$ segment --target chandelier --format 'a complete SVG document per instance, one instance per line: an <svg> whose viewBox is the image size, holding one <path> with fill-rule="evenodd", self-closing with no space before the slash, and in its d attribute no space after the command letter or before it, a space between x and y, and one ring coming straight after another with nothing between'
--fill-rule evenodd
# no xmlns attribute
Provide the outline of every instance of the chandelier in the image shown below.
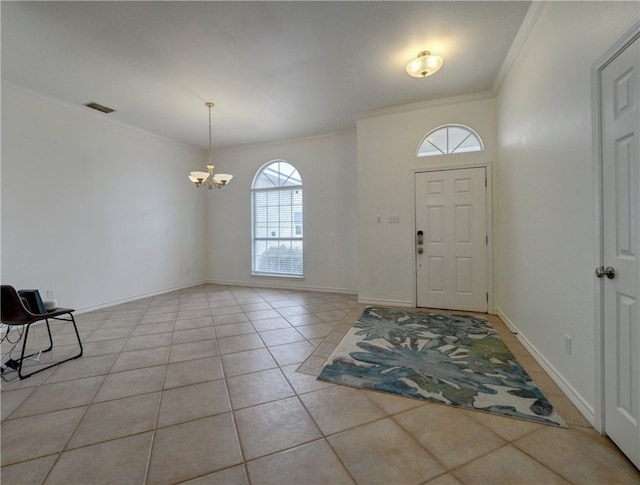
<svg viewBox="0 0 640 485"><path fill-rule="evenodd" d="M206 102L205 104L209 110L209 144L207 172L199 171L191 171L188 177L197 187L205 186L209 189L216 188L221 188L227 185L229 181L233 178L233 175L227 174L214 174L214 168L212 156L211 115L211 109L215 104L211 102Z"/></svg>

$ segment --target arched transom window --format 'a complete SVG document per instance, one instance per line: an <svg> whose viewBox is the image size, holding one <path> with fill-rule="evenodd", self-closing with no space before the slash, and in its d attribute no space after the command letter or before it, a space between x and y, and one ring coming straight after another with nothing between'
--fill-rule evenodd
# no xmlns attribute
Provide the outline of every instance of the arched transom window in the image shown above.
<svg viewBox="0 0 640 485"><path fill-rule="evenodd" d="M297 169L287 161L275 160L264 165L255 175L252 188L252 274L295 276L303 276L303 214L302 179Z"/></svg>
<svg viewBox="0 0 640 485"><path fill-rule="evenodd" d="M436 128L430 132L422 139L417 152L418 157L480 151L484 150L482 141L476 132L467 126L454 124L448 124Z"/></svg>

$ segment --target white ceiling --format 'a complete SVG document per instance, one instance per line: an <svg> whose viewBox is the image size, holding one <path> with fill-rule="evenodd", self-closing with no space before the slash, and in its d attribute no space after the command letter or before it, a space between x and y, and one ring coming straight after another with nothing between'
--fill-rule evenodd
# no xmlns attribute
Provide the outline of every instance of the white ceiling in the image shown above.
<svg viewBox="0 0 640 485"><path fill-rule="evenodd" d="M490 90L531 2L517 1L309 2L1 2L2 27L2 80L91 112L82 104L93 101L116 109L108 118L203 149L208 145L206 100L217 104L212 112L214 148L326 133L353 127L355 114L386 107ZM410 78L405 71L405 65L423 49L445 58L441 71L425 79Z"/></svg>

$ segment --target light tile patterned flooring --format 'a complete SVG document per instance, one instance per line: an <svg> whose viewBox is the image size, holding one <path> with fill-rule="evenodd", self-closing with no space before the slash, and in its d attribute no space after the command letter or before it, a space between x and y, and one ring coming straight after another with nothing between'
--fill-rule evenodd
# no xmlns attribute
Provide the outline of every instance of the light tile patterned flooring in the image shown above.
<svg viewBox="0 0 640 485"><path fill-rule="evenodd" d="M363 309L354 296L296 291L204 285L76 316L86 352L83 357L20 381L2 382L2 483L7 485L38 484L270 484L483 484L566 483L583 484L640 483L640 474L607 439L594 431L565 396L496 317L488 317L570 426L569 430L373 392L353 389L316 381L313 375ZM72 350L69 325L56 329L57 343L54 358Z"/></svg>

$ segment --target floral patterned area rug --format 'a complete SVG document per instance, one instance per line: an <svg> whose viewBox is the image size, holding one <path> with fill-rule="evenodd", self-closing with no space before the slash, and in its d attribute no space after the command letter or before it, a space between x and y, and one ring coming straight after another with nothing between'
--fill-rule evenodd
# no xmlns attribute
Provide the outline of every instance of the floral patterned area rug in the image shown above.
<svg viewBox="0 0 640 485"><path fill-rule="evenodd" d="M368 306L328 359L317 379L349 386L398 394L404 396L517 418L555 426L568 427L486 319L477 316L402 310Z"/></svg>

